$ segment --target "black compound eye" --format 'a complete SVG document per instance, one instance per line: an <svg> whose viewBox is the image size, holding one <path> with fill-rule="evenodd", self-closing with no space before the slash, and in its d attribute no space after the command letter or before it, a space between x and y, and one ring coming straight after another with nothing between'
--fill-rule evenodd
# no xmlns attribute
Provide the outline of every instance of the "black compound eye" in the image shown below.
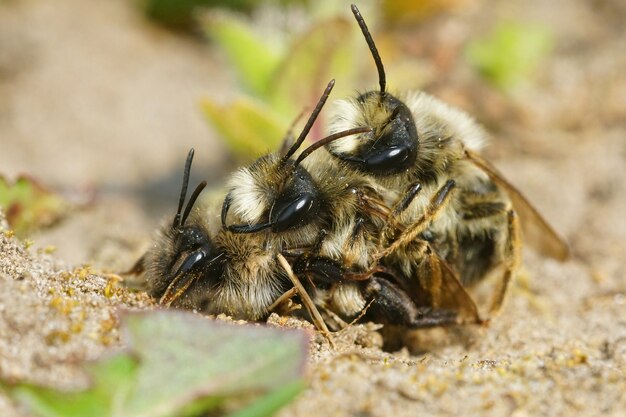
<svg viewBox="0 0 626 417"><path fill-rule="evenodd" d="M255 233L269 228L273 232L277 233L303 226L317 218L322 198L310 174L302 166L296 166L294 171L286 171L290 176L289 181L283 188L282 192L274 201L268 214L268 222L255 224L239 224L226 226L227 230L234 233ZM226 208L228 203L224 203Z"/></svg>
<svg viewBox="0 0 626 417"><path fill-rule="evenodd" d="M174 276L178 276L178 275L187 273L195 266L204 259L207 257L207 253L201 250L197 250L188 255L184 260L178 269L174 274Z"/></svg>
<svg viewBox="0 0 626 417"><path fill-rule="evenodd" d="M411 149L407 146L395 146L384 150L367 158L365 163L370 171L374 172L390 172L404 169L411 156Z"/></svg>
<svg viewBox="0 0 626 417"><path fill-rule="evenodd" d="M272 218L270 220L272 224L272 231L276 232L280 232L300 226L308 222L316 213L318 204L312 194L302 194L296 199L284 204L274 207Z"/></svg>
<svg viewBox="0 0 626 417"><path fill-rule="evenodd" d="M398 173L409 168L414 162L417 154L418 142L417 130L410 111L404 104L397 102L394 110L391 116L389 124L385 127L384 132L371 148L363 155L365 169L369 172L379 175L388 175Z"/></svg>
<svg viewBox="0 0 626 417"><path fill-rule="evenodd" d="M197 269L199 267L204 268L215 263L215 261L221 258L223 254L218 251L212 244L206 231L198 227L187 227L179 232L177 251L178 255L174 276L187 273L193 269Z"/></svg>
<svg viewBox="0 0 626 417"><path fill-rule="evenodd" d="M411 168L417 158L419 143L417 128L411 111L404 102L387 93L379 98L378 105L381 105L389 111L389 116L385 124L374 123L377 130L370 140L365 141L355 152L347 153L331 153L340 159L356 167L363 172L376 176L385 176L397 174ZM377 92L370 92L359 97L359 101L367 104L372 94L381 94Z"/></svg>

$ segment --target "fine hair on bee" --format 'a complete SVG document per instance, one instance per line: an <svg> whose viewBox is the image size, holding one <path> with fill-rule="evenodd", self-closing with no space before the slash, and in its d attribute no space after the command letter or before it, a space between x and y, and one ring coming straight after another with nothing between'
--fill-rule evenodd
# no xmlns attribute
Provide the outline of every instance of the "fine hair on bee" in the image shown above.
<svg viewBox="0 0 626 417"><path fill-rule="evenodd" d="M145 269L149 293L165 305L199 310L211 314L224 313L239 319L258 320L267 316L275 302L292 288L292 279L278 260L284 255L291 258L294 268L300 276L307 278L304 285L312 294L316 305L348 319L361 316L367 306L366 319L409 327L427 327L457 323L465 305L471 305L470 297L461 295L462 287L452 287L441 296L428 293L428 288L416 295L411 285L383 268L370 274L368 269L379 248L377 239L386 222L387 212L367 178L344 167L317 150L329 143L346 135L365 132L369 128L357 128L333 134L311 145L295 156L335 83L330 82L296 142L275 154L265 155L236 173L230 181L231 187L222 205L221 216L214 216L219 207L193 207L205 183L200 183L185 206L185 200L193 155L192 149L186 161L178 207L174 220L165 224L158 232L153 246L140 261ZM266 204L259 217L249 219L235 209L242 191L252 195L262 195L263 201L248 201L248 204ZM311 224L316 224L316 231L302 232ZM446 298L455 302L442 302ZM241 181L246 174L251 177Z"/></svg>
<svg viewBox="0 0 626 417"><path fill-rule="evenodd" d="M168 221L158 230L153 245L137 263L144 270L149 293L165 305L199 310L211 314L225 313L235 318L257 320L267 316L269 307L284 293L290 289L292 284L284 269L276 260L285 244L311 244L317 236L293 231L304 228L319 208L316 191L309 174L300 165L309 155L331 141L350 134L364 132L368 128L360 128L334 134L311 145L295 157L294 155L306 138L334 84L331 80L295 143L283 154L267 154L243 169L254 174L259 167L273 166L269 180L276 189L264 190L275 198L260 215L268 220L260 226L256 223L241 223L226 225L230 203L236 208L243 191L246 204L261 204L267 200L249 202L250 185L244 181L231 190L222 205L222 216L216 215L220 211L219 207L193 207L206 182L202 182L192 194L186 206L185 200L193 155L192 149L186 161L178 208L173 221ZM238 221L247 221L239 216ZM237 217L237 209L232 216Z"/></svg>
<svg viewBox="0 0 626 417"><path fill-rule="evenodd" d="M497 289L493 292L488 308L491 313L500 309L509 283L519 264L522 228L526 241L546 255L562 260L568 257L568 246L538 212L493 166L478 155L486 140L486 133L470 116L423 92L389 93L383 63L366 23L356 5L351 5L352 11L368 45L378 71L379 89L366 92L356 97L335 101L330 120L330 133L358 127L371 127L371 132L344 138L327 145L328 151L338 162L370 179L382 196L386 205L393 208L395 227L386 230L387 237L393 244L382 242L382 246L392 246L394 250L386 250L382 264L400 273L431 285L439 285L423 269L424 253L429 252L446 264L465 286L471 288L493 274L500 277ZM443 191L450 179L456 183L454 188L436 211L436 216L420 221L428 211L432 196ZM421 223L419 234L412 233L401 237L402 230L414 223Z"/></svg>
<svg viewBox="0 0 626 417"><path fill-rule="evenodd" d="M317 305L348 319L359 315L368 303L373 300L367 319L390 322L409 327L425 327L455 323L459 320L478 321L473 303L460 284L448 283L449 292L431 296L430 288L422 288L419 295L411 293L415 286L408 285L405 280L390 273L370 273L370 266L376 266L376 255L380 251L379 238L387 219L386 208L370 179L359 172L338 163L325 152L312 152L345 136L369 132L370 127L357 127L337 132L313 144L295 156L334 85L331 81L300 135L291 146L280 146L281 151L264 156L238 170L228 181L228 193L223 203L221 218L223 228L237 234L264 236L264 248L271 252L280 250L291 259L295 272L300 276L308 277L311 284L308 289L313 295ZM440 271L441 280L456 280L449 274ZM422 298L419 303L414 302L418 296Z"/></svg>

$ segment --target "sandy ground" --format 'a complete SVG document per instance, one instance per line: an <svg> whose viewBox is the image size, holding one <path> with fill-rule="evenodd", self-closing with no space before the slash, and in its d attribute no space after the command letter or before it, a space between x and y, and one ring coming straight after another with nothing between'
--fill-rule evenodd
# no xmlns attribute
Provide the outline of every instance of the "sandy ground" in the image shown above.
<svg viewBox="0 0 626 417"><path fill-rule="evenodd" d="M626 221L626 56L626 8L618 2L595 2L591 7L585 1L525 2L520 0L489 8L484 2L460 15L441 18L410 33L416 51L435 62L427 89L471 111L495 133L487 155L513 180L568 239L574 251L573 260L560 264L526 250L524 266L501 315L486 328L409 335L412 351L382 352L374 331L361 325L337 336L338 350L330 349L321 337L313 341L309 390L281 412L280 416L347 415L356 416L563 415L596 415L619 416L626 414ZM120 0L106 2L73 0L54 1L15 0L0 2L0 172L11 177L26 171L67 194L95 190L95 202L53 229L36 235L28 249L3 226L0 232L0 373L5 378L71 386L82 382L76 363L95 358L119 345L115 312L117 307L150 308L153 304L145 295L124 291L109 273L126 269L144 249L158 217L173 211L181 161L190 145L197 148L195 170L217 183L229 165L226 152L203 119L196 104L202 96L230 97L234 83L222 59L204 44L153 27ZM461 65L447 65L444 48L502 18L544 23L555 33L556 49L535 83L508 97L485 86ZM26 415L0 395L0 416ZM52 255L45 252L49 244L58 248Z"/></svg>

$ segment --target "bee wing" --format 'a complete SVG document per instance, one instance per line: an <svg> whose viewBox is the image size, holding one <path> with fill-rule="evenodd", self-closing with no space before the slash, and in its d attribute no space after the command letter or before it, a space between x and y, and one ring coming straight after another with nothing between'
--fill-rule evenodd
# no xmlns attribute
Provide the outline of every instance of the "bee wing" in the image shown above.
<svg viewBox="0 0 626 417"><path fill-rule="evenodd" d="M436 255L432 255L433 270L437 270L440 275L441 290L437 292L434 302L439 307L453 311L456 311L461 322L466 323L480 323L482 322L475 302L460 281L456 274L447 263L447 262Z"/></svg>
<svg viewBox="0 0 626 417"><path fill-rule="evenodd" d="M394 276L396 280L406 290L418 307L427 307L437 310L453 312L456 316L458 323L482 323L476 304L459 279L457 275L444 259L438 256L434 250L428 244L428 253L413 277L405 277L400 279Z"/></svg>
<svg viewBox="0 0 626 417"><path fill-rule="evenodd" d="M477 154L473 152L466 150L466 155L475 165L488 174L491 180L506 190L521 221L522 229L524 240L528 242L536 249L540 252L557 260L562 261L566 260L569 256L570 251L568 245L547 222L538 211L523 195L520 191L504 178L496 168Z"/></svg>

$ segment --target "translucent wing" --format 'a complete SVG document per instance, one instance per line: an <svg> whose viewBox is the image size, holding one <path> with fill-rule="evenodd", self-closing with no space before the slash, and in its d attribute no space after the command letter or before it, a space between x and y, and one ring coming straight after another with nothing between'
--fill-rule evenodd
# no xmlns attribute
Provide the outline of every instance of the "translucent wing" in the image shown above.
<svg viewBox="0 0 626 417"><path fill-rule="evenodd" d="M505 190L509 196L516 211L521 221L523 236L524 240L540 252L557 260L562 261L566 260L569 256L570 251L568 245L548 223L531 203L524 197L522 193L502 176L491 164L475 153L470 151L466 150L466 155L475 165L488 174L492 181Z"/></svg>
<svg viewBox="0 0 626 417"><path fill-rule="evenodd" d="M457 323L482 323L476 304L453 270L444 259L440 258L427 242L423 242L426 247L424 253L420 256L422 260L417 267L412 275L408 277L402 274L393 274L394 279L409 295L417 307L423 307L430 308L434 311L447 311L455 314Z"/></svg>
<svg viewBox="0 0 626 417"><path fill-rule="evenodd" d="M458 319L463 323L480 323L482 322L476 305L474 301L446 261L433 254L431 257L431 263L432 273L438 277L440 284L440 289L433 296L433 301L437 308L441 308L457 312Z"/></svg>

